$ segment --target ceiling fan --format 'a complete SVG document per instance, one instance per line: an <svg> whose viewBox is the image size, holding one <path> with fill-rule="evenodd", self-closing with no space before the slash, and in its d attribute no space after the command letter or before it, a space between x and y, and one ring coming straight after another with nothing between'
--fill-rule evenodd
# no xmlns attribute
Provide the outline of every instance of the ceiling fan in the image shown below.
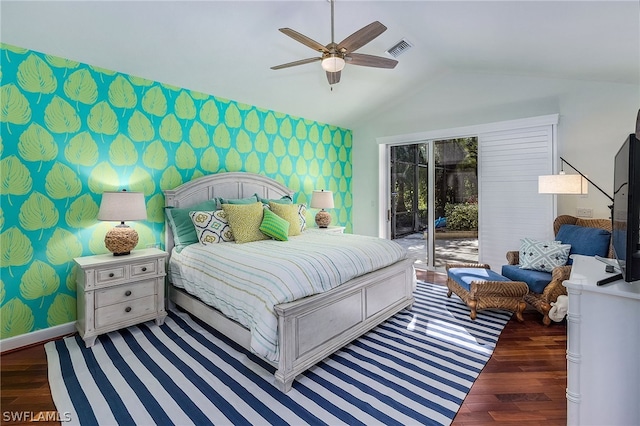
<svg viewBox="0 0 640 426"><path fill-rule="evenodd" d="M304 59L271 67L274 70L321 61L322 68L326 71L327 78L330 85L340 82L341 71L346 64L391 69L397 65L398 61L382 57L365 54L353 53L358 49L370 42L388 29L381 22L375 21L352 34L339 43L334 43L334 0L331 0L331 42L325 46L306 36L289 28L280 28L279 31L299 42L321 53L321 57L316 57Z"/></svg>

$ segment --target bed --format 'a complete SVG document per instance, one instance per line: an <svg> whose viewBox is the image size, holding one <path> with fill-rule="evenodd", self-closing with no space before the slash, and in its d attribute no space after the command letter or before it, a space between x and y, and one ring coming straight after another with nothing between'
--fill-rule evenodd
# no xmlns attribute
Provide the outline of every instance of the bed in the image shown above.
<svg viewBox="0 0 640 426"><path fill-rule="evenodd" d="M216 298L192 290L206 286L195 274L184 280L192 285L185 287L182 275L186 277L189 271L177 272L189 263L184 259L219 256L204 251L199 242L179 251L174 249L175 243L172 227L166 225L165 249L170 253L169 266L169 301L207 323L232 340L248 350L257 353L276 367L275 384L281 391L287 392L297 376L348 343L400 311L412 305L415 280L413 261L404 254L393 259L391 263L360 275L354 271L355 276L325 291L284 303L275 304L272 308L277 352L273 357L256 352L255 332L249 324L244 325L225 310L224 303L214 309ZM243 172L230 172L200 177L171 190L165 190L165 206L173 208L187 209L216 198L241 199L255 195L262 198L274 200L294 195L290 189L276 181L261 175ZM300 235L279 246L303 253L302 246L309 247L329 245L351 238L355 241L370 239L369 243L389 243L385 240L329 233L310 228ZM258 244L270 244L259 241L254 243L238 244L227 242L215 245L217 250L224 249L225 256L243 246L256 252L255 256L268 251ZM231 257L235 269L233 276L256 276L250 265L240 269ZM214 268L222 267L217 257ZM317 253L306 255L313 261ZM376 244L366 244L370 248ZM252 282L251 278L242 281ZM218 269L216 275L223 273Z"/></svg>

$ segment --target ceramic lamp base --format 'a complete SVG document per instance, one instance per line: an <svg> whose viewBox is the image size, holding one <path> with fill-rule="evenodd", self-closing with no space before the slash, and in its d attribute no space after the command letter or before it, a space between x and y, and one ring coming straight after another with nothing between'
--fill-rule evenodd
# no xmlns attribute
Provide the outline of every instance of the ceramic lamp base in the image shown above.
<svg viewBox="0 0 640 426"><path fill-rule="evenodd" d="M331 222L331 215L327 212L323 210L322 210L317 213L315 217L315 221L316 225L320 228L327 228Z"/></svg>
<svg viewBox="0 0 640 426"><path fill-rule="evenodd" d="M116 256L123 255L128 255L135 247L138 243L139 238L137 233L134 229L127 226L120 225L111 229L105 236L105 247Z"/></svg>

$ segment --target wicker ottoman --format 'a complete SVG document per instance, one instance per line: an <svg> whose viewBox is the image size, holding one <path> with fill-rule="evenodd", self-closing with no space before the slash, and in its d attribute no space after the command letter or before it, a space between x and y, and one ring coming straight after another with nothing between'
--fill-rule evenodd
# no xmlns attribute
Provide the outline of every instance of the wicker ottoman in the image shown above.
<svg viewBox="0 0 640 426"><path fill-rule="evenodd" d="M470 264L446 264L447 276L448 298L454 293L471 309L470 318L475 321L478 310L495 308L508 310L515 313L518 321L523 321L522 313L526 306L524 297L528 292L528 287L526 283L519 281L513 281L491 270L489 264Z"/></svg>

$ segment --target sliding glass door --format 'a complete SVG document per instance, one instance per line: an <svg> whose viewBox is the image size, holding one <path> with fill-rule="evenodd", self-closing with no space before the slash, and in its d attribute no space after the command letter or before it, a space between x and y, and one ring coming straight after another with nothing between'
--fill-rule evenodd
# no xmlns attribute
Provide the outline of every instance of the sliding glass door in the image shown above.
<svg viewBox="0 0 640 426"><path fill-rule="evenodd" d="M399 242L409 250L410 255L416 259L416 266L420 267L440 269L448 262L476 262L478 258L478 247L477 232L478 228L477 137L434 141L427 141L415 144L390 146L390 192L391 196L389 213L391 238Z"/></svg>
<svg viewBox="0 0 640 426"><path fill-rule="evenodd" d="M394 239L408 236L423 231L427 226L427 184L428 180L427 144L415 144L391 147L391 194L392 198L391 207L391 238Z"/></svg>

